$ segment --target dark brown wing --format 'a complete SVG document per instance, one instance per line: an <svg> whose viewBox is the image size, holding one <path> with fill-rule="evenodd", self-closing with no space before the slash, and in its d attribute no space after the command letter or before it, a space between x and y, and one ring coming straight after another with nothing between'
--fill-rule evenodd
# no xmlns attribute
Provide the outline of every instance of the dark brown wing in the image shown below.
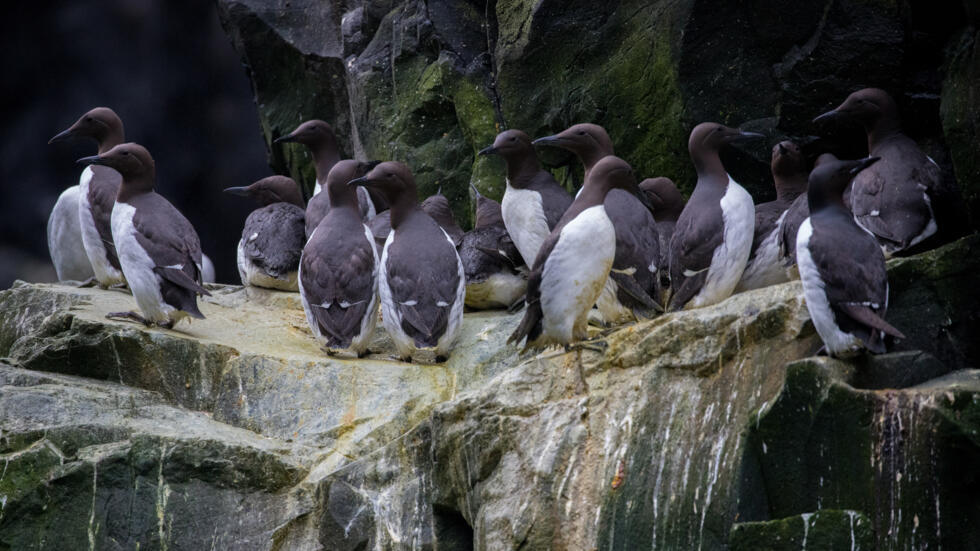
<svg viewBox="0 0 980 551"><path fill-rule="evenodd" d="M685 208L677 222L670 244L669 266L672 294L670 305L670 310L678 310L699 292L702 287L716 249L723 241L723 222L720 202L702 202L700 209Z"/></svg>
<svg viewBox="0 0 980 551"><path fill-rule="evenodd" d="M528 189L538 192L541 197L542 205L549 229L553 230L573 201L573 199L565 189L559 185L549 171L542 170L537 173L529 184Z"/></svg>
<svg viewBox="0 0 980 551"><path fill-rule="evenodd" d="M275 277L280 277L291 272L296 271L305 242L304 211L293 204L279 202L255 210L247 218L242 232L243 252L246 257L264 272Z"/></svg>
<svg viewBox="0 0 980 551"><path fill-rule="evenodd" d="M329 212L327 221L306 245L302 259L301 281L304 296L319 327L321 333L327 337L329 346L346 348L359 333L362 321L366 315L375 315L368 310L376 285L376 271L374 245L367 240L364 227L360 220L348 210Z"/></svg>

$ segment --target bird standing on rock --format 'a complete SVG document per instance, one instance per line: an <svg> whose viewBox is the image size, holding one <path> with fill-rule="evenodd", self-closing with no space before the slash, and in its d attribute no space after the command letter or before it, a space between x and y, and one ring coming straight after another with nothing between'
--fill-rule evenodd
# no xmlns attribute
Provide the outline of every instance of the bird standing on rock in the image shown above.
<svg viewBox="0 0 980 551"><path fill-rule="evenodd" d="M86 166L79 179L77 208L74 213L66 212L66 216L74 216L75 220L65 226L69 231L77 224L84 251L90 263L90 267L99 286L105 288L125 282L112 235L111 216L121 181L119 173L110 168L102 166ZM70 127L52 138L48 143L54 143L76 137L89 137L98 141L98 153L103 154L125 141L123 123L113 110L105 107L98 107L86 113ZM77 236L64 235L56 239L66 239L73 241ZM58 245L53 248L60 249L64 246Z"/></svg>
<svg viewBox="0 0 980 551"><path fill-rule="evenodd" d="M661 296L655 298L664 304L669 288L669 258L670 242L678 219L685 205L685 200L672 180L665 177L645 178L638 186L645 194L649 202L653 207L652 213L656 223L659 245L658 272L660 276Z"/></svg>
<svg viewBox="0 0 980 551"><path fill-rule="evenodd" d="M753 242L748 262L735 291L736 293L782 283L788 280L788 275L780 259L780 227L794 201L805 194L807 187L807 176L805 160L799 147L788 139L773 146L771 166L777 198L773 201L755 205L755 225Z"/></svg>
<svg viewBox="0 0 980 551"><path fill-rule="evenodd" d="M473 187L477 205L475 227L464 235L458 250L463 263L466 280L465 305L474 309L510 308L522 298L526 290L527 281L526 274L522 269L523 263L520 254L504 226L500 204L493 200L482 195L477 189Z"/></svg>
<svg viewBox="0 0 980 551"><path fill-rule="evenodd" d="M615 254L616 238L614 226L606 213L604 202L610 189L628 189L636 186L632 170L626 162L614 156L607 156L595 165L586 179L582 190L542 246L529 277L526 297L527 307L522 321L507 342L525 341L525 348L540 348L552 345L563 345L567 348L573 340L587 339L588 313L597 300L612 267Z"/></svg>
<svg viewBox="0 0 980 551"><path fill-rule="evenodd" d="M655 220L652 214L652 206L645 204L647 197L639 191L634 179L634 185L628 189L611 189L605 197L605 211L615 229L616 243L614 265L596 305L604 321L610 325L634 321L639 317L648 317L662 310L657 301L661 295L659 276L660 244ZM575 125L556 135L535 139L534 144L555 146L574 152L584 165L586 177L602 158L613 155L613 145L607 133L601 126L585 123Z"/></svg>
<svg viewBox="0 0 980 551"><path fill-rule="evenodd" d="M695 308L716 304L729 297L735 289L747 263L753 240L755 211L752 199L748 192L728 175L719 157L720 148L734 141L765 136L711 122L698 124L689 136L689 151L698 176L694 191L677 222L670 246L669 264L671 287L670 309Z"/></svg>
<svg viewBox="0 0 980 551"><path fill-rule="evenodd" d="M881 89L867 88L853 93L837 108L815 118L814 122L834 118L843 118L859 122L867 132L869 155L882 160L855 176L850 194L850 208L859 224L873 233L878 239L887 257L913 246L934 234L938 228L932 206L932 195L941 183L941 169L915 143L901 131L897 106L889 94Z"/></svg>
<svg viewBox="0 0 980 551"><path fill-rule="evenodd" d="M248 186L226 188L225 193L249 197L260 203L262 207L253 211L246 219L237 249L237 266L243 285L297 292L297 272L300 258L305 242L304 217L302 198L299 187L291 178L276 175L264 178Z"/></svg>
<svg viewBox="0 0 980 551"><path fill-rule="evenodd" d="M325 193L329 193L332 207L316 228L303 250L299 273L299 291L308 323L313 333L330 351L345 349L360 357L365 356L377 319L377 284L379 261L371 233L360 217L356 189L347 183L363 176L368 169L368 164L345 159L336 164L328 175Z"/></svg>
<svg viewBox="0 0 980 551"><path fill-rule="evenodd" d="M540 248L573 200L548 171L541 167L530 138L527 134L519 130L511 129L498 134L493 144L480 151L480 155L500 155L506 163L506 187L501 202L502 215L505 227L528 267L533 264Z"/></svg>
<svg viewBox="0 0 980 551"><path fill-rule="evenodd" d="M394 341L400 360L411 361L413 352L419 349L434 349L437 362L446 359L457 337L462 321L465 290L464 269L452 239L419 205L414 177L406 165L396 162L384 162L375 167L365 176L351 180L350 185L367 186L383 195L391 211L391 229L382 252L378 280L384 326Z"/></svg>
<svg viewBox="0 0 980 551"><path fill-rule="evenodd" d="M211 295L202 285L202 256L199 237L190 222L167 200L155 192L155 164L149 152L137 143L121 144L102 154L79 159L78 163L111 167L123 177L111 218L112 233L123 273L142 314L131 312L110 313L106 317L124 317L149 325L154 323L168 329L185 317L204 318L197 305L196 295Z"/></svg>
<svg viewBox="0 0 980 551"><path fill-rule="evenodd" d="M834 356L850 356L865 348L875 353L885 353L883 333L904 339L902 333L884 321L888 298L888 283L884 256L873 235L857 224L843 201L844 189L855 175L875 164L880 159L873 157L855 161L828 161L814 168L809 179L808 202L811 215L802 224L797 235L796 254L808 311L828 353Z"/></svg>

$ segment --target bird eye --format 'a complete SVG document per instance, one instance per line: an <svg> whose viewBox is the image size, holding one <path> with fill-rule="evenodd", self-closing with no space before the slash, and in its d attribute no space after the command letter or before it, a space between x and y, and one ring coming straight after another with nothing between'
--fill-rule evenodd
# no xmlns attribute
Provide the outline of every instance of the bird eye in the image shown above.
<svg viewBox="0 0 980 551"><path fill-rule="evenodd" d="M128 151L124 151L123 150L122 155L127 156L130 154Z"/></svg>
<svg viewBox="0 0 980 551"><path fill-rule="evenodd" d="M88 122L92 122L92 117L85 117L85 121Z"/></svg>
<svg viewBox="0 0 980 551"><path fill-rule="evenodd" d="M516 137L511 137L510 140L511 142L515 142L517 141Z"/></svg>
<svg viewBox="0 0 980 551"><path fill-rule="evenodd" d="M584 131L579 131L578 134L583 136L587 133Z"/></svg>
<svg viewBox="0 0 980 551"><path fill-rule="evenodd" d="M720 126L716 128L715 131L721 132L723 129L724 128Z"/></svg>

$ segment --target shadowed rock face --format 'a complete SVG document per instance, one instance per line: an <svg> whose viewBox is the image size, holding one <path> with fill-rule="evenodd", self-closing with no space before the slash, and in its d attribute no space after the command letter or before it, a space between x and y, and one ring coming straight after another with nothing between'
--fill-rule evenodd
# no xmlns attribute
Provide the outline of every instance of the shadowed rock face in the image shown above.
<svg viewBox="0 0 980 551"><path fill-rule="evenodd" d="M676 313L618 329L578 350L524 356L503 343L521 314L467 313L458 346L447 364L406 364L389 360L394 346L382 331L365 359L327 358L310 336L296 294L217 285L200 305L207 318L171 331L104 319L104 313L132 306L125 292L22 283L0 294L0 458L7 468L0 480L0 544L19 549L58 537L105 546L195 549L212 540L217 548L301 549L695 549L800 548L802 541L829 549L852 538L865 549L980 542L975 515L977 482L962 476L980 457L975 435L980 399L975 338L980 295L975 289L979 239L974 236L922 255L892 261L890 319L910 337L891 354L850 363L809 356L819 345L796 281L737 295L713 307Z"/></svg>
<svg viewBox="0 0 980 551"><path fill-rule="evenodd" d="M498 198L504 188L502 162L476 155L503 128L519 128L536 137L551 134L580 122L594 122L606 128L615 141L617 154L630 162L641 177L669 176L688 194L695 178L684 147L689 129L708 119L767 133L772 140L788 138L802 144L809 157L828 149L846 159L865 155L865 139L859 127L819 128L828 137L815 141L811 118L840 103L849 93L869 85L887 88L897 99L909 132L945 170L951 193L952 173L939 114L944 52L951 34L967 20L905 0L881 3L822 1L801 6L780 1L720 4L701 0L621 1L616 2L497 0L488 2L428 0L292 2L287 10L256 0L218 0L219 14L253 81L263 132L268 142L295 126L297 115L322 117L337 128L347 155L406 161L416 172L422 197L433 193L440 184L462 220L468 217L466 185L472 180L487 195ZM760 202L773 198L766 142L724 153L727 168ZM273 148L273 163L312 185L311 164L301 150ZM570 188L581 182L580 169L569 154L548 147L540 152ZM958 66L976 67L975 56L957 49ZM955 94L969 105L971 95Z"/></svg>

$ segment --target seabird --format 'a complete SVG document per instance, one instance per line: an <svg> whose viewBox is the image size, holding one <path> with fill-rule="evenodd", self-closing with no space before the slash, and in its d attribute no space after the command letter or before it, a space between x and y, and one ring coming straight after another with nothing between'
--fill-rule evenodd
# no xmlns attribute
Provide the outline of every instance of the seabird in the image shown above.
<svg viewBox="0 0 980 551"><path fill-rule="evenodd" d="M677 221L685 205L685 200L671 179L664 177L646 178L639 184L639 188L645 193L649 202L653 207L652 213L656 223L659 242L659 257L658 262L661 290L661 296L656 298L663 303L669 290L669 272L668 268L669 244Z"/></svg>
<svg viewBox="0 0 980 551"><path fill-rule="evenodd" d="M243 285L298 292L297 273L301 254L306 241L304 227L305 221L301 191L295 181L288 177L276 175L261 179L247 186L225 188L224 192L251 198L262 206L250 213L246 219L236 253L238 270Z"/></svg>
<svg viewBox="0 0 980 551"><path fill-rule="evenodd" d="M311 232L330 208L329 197L325 195L320 198L320 192L330 170L341 158L338 141L332 127L323 120L313 119L304 122L290 133L275 139L273 143L300 143L306 146L313 157L316 178L313 194L309 201L306 215ZM374 203L366 190L360 190L358 194L360 211L365 221L376 215L376 208Z"/></svg>
<svg viewBox="0 0 980 551"><path fill-rule="evenodd" d="M347 350L360 357L365 356L377 319L377 282L379 259L371 234L361 217L358 204L357 188L347 185L350 181L363 176L368 169L368 164L352 160L342 160L333 167L327 177L326 194L330 195L331 208L304 247L300 264L299 291L308 323L313 333L326 347L328 351Z"/></svg>
<svg viewBox="0 0 980 551"><path fill-rule="evenodd" d="M741 277L750 253L754 232L754 204L748 192L728 175L719 157L719 149L732 141L765 136L714 123L701 123L693 129L689 138L689 151L698 176L695 188L679 218L670 244L669 265L671 288L670 309L697 308L718 303L731 295Z"/></svg>
<svg viewBox="0 0 980 551"><path fill-rule="evenodd" d="M876 235L887 257L917 244L935 233L938 229L930 198L941 183L941 171L937 164L920 149L915 142L901 131L897 106L889 94L881 89L868 88L852 93L839 107L815 118L814 122L831 118L842 118L859 122L867 132L869 155L882 159L867 170L862 171L854 178L851 189L849 206L859 224Z"/></svg>
<svg viewBox="0 0 980 551"><path fill-rule="evenodd" d="M607 156L597 163L586 178L581 192L568 209L541 248L528 280L525 315L516 330L510 336L507 342L518 342L525 338L525 348L540 348L552 345L564 345L567 349L570 342L587 338L588 313L598 298L613 266L616 242L615 228L606 213L604 202L609 189L627 189L637 186L631 168L625 161L613 156Z"/></svg>
<svg viewBox="0 0 980 551"><path fill-rule="evenodd" d="M865 348L875 353L886 352L882 333L903 339L903 334L884 320L888 298L888 283L884 256L873 234L858 225L844 203L843 192L854 175L876 163L877 157L853 161L830 161L814 168L809 178L808 201L811 214L801 225L796 242L797 257L807 309L828 353L834 356L850 356Z"/></svg>
<svg viewBox="0 0 980 551"><path fill-rule="evenodd" d="M521 269L524 264L520 254L504 226L500 204L482 194L471 184L476 198L476 221L474 229L464 234L458 249L463 264L466 281L465 303L467 307L478 309L509 308L519 301L525 293L527 284L526 271Z"/></svg>
<svg viewBox="0 0 980 551"><path fill-rule="evenodd" d="M794 199L781 221L778 228L778 242L780 258L784 267L788 279L798 279L798 273L796 269L796 240L799 229L803 222L810 214L807 194L803 193ZM814 168L826 162L839 160L831 153L822 153L814 163ZM844 193L844 199L845 205L849 204L849 186Z"/></svg>
<svg viewBox="0 0 980 551"><path fill-rule="evenodd" d="M612 274L606 283L596 305L604 321L610 324L626 323L662 310L657 302L662 293L659 276L660 244L657 227L645 194L640 193L634 182L632 189L611 189L605 198L605 212L615 228L616 238L616 250ZM574 152L584 164L586 178L600 159L613 154L613 145L606 131L600 126L588 123L575 125L556 135L536 139L533 143L540 145L552 145Z"/></svg>
<svg viewBox="0 0 980 551"><path fill-rule="evenodd" d="M203 283L216 283L216 275L215 268L212 261L207 255L202 253L202 279Z"/></svg>
<svg viewBox="0 0 980 551"><path fill-rule="evenodd" d="M87 166L80 176L78 188L78 209L75 215L78 219L81 240L96 280L101 287L105 288L126 282L114 245L111 228L111 215L121 181L119 173L110 168L102 166ZM98 141L98 154L104 154L124 141L124 125L114 111L105 107L98 107L86 113L70 127L52 138L48 143L53 143L76 137L90 137ZM74 225L69 222L63 225L69 229Z"/></svg>
<svg viewBox="0 0 980 551"><path fill-rule="evenodd" d="M391 229L381 255L379 275L379 292L384 326L394 341L399 357L405 361L411 361L412 353L419 349L435 349L436 361L443 361L451 350L461 326L464 303L465 281L463 266L452 239L419 205L414 177L406 165L396 162L384 162L374 168L365 176L352 180L351 185L369 186L383 195L391 211Z"/></svg>
<svg viewBox="0 0 980 551"><path fill-rule="evenodd" d="M793 201L805 194L807 187L806 162L799 147L793 142L786 140L775 145L772 150L771 167L776 193L776 200L755 205L755 230L749 259L741 278L735 290L736 293L782 283L789 280L784 266L780 259L780 244L781 226Z"/></svg>
<svg viewBox="0 0 980 551"><path fill-rule="evenodd" d="M529 136L520 130L511 129L498 134L493 144L480 151L480 155L500 155L506 163L506 187L501 203L503 220L508 232L526 264L532 265L541 246L572 201L566 190L559 185L550 172L542 169Z"/></svg>
<svg viewBox="0 0 980 551"><path fill-rule="evenodd" d="M149 325L154 323L168 329L184 317L204 318L197 305L196 295L211 295L202 285L202 256L199 238L190 222L167 200L155 192L155 164L149 152L138 144L124 143L103 154L79 159L79 163L109 167L121 174L122 180L112 213L111 226L123 273L142 314L134 312L107 313L107 317L124 317Z"/></svg>

